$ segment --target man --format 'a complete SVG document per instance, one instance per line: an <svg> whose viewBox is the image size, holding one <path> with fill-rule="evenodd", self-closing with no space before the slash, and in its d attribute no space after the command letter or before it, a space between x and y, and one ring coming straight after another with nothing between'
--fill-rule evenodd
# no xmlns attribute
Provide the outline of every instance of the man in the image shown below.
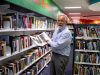
<svg viewBox="0 0 100 75"><path fill-rule="evenodd" d="M58 28L54 31L52 39L52 42L49 42L49 43L52 48L52 53L51 66L50 70L51 69L50 73L51 71L51 74L49 75L65 75L65 69L69 59L69 55L71 50L70 44L71 44L72 37L71 33L68 29L66 23L66 16L62 15L61 15L59 17L58 15L58 20L57 25L58 23Z"/></svg>

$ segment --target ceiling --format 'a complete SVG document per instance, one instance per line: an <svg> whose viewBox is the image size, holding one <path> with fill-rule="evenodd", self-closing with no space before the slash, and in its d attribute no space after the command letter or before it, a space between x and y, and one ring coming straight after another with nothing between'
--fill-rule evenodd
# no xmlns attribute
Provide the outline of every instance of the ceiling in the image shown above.
<svg viewBox="0 0 100 75"><path fill-rule="evenodd" d="M71 17L75 16L74 17L80 16L81 18L90 19L100 19L100 10L99 12L97 11L93 11L88 9L89 4L89 0L53 0L64 12L66 14ZM79 9L64 9L64 7L75 7L75 6L79 6L83 7ZM69 13L82 13L79 15L69 15Z"/></svg>

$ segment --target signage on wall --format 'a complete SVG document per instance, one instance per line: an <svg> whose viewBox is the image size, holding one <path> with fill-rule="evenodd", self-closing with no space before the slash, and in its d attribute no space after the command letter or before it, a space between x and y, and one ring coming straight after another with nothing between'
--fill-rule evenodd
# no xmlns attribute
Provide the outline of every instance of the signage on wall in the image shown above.
<svg viewBox="0 0 100 75"><path fill-rule="evenodd" d="M59 12L60 11L57 6L53 4L52 0L5 0L7 1L17 5L31 10L41 14L49 17L52 18L56 19L58 11Z"/></svg>
<svg viewBox="0 0 100 75"><path fill-rule="evenodd" d="M38 5L42 6L42 8L47 8L45 9L50 10L50 5L49 5L47 0L33 0L35 4L36 3Z"/></svg>
<svg viewBox="0 0 100 75"><path fill-rule="evenodd" d="M46 0L33 0L35 4L36 3L38 5L43 5L41 6L45 8L47 5L48 7L48 3L46 3Z"/></svg>

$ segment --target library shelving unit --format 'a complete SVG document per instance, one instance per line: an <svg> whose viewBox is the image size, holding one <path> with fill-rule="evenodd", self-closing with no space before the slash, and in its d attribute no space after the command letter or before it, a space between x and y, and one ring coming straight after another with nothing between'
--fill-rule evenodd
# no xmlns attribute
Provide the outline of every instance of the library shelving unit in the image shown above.
<svg viewBox="0 0 100 75"><path fill-rule="evenodd" d="M45 43L43 46L40 46L36 45L30 36L37 36L39 37L35 40L40 43L41 43L41 39L43 43L43 39L38 36L43 32L45 32L50 38L52 35L53 30L54 32L55 26L55 21L53 18L46 16L42 15L39 13L37 13L24 7L19 7L21 6L16 3L18 5L13 4L13 0L10 2L11 0L1 0L0 3L0 75L36 75L34 74L38 75L47 65L50 62L51 58L51 49L49 45Z"/></svg>
<svg viewBox="0 0 100 75"><path fill-rule="evenodd" d="M99 75L100 73L100 25L92 24L77 24L79 25L74 25L75 29L75 43L74 58L74 75Z"/></svg>

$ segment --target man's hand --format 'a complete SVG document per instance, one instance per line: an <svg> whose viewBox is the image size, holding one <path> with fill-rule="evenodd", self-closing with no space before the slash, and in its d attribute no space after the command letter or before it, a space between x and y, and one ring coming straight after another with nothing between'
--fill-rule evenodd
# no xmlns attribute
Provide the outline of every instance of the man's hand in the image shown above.
<svg viewBox="0 0 100 75"><path fill-rule="evenodd" d="M53 41L47 40L46 43L51 44L52 42Z"/></svg>

